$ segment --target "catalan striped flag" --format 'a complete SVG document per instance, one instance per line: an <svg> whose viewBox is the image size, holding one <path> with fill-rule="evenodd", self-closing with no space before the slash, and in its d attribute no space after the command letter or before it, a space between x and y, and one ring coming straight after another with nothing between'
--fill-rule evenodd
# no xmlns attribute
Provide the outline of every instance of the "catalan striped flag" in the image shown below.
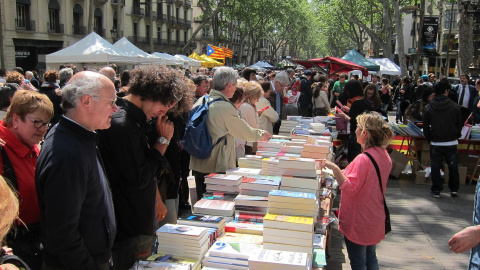
<svg viewBox="0 0 480 270"><path fill-rule="evenodd" d="M207 47L207 56L211 57L212 58L221 58L221 59L225 58L225 54L222 48L218 47L208 44Z"/></svg>
<svg viewBox="0 0 480 270"><path fill-rule="evenodd" d="M233 50L223 46L220 47L223 49L223 50L225 54L225 57L232 58L233 54Z"/></svg>

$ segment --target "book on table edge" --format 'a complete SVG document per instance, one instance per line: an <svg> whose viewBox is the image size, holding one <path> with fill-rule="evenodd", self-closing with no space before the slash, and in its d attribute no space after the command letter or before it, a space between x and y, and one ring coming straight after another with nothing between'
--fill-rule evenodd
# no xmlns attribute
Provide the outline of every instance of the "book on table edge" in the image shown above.
<svg viewBox="0 0 480 270"><path fill-rule="evenodd" d="M192 266L192 270L197 269L200 265L200 261L192 258L174 256L170 254L158 254L158 253L152 255L146 259L146 261L165 262L169 262L183 264L189 264Z"/></svg>
<svg viewBox="0 0 480 270"><path fill-rule="evenodd" d="M314 218L312 217L295 216L279 215L275 214L267 213L264 218L264 227L268 227L272 228L289 230L304 231L313 233L314 227Z"/></svg>
<svg viewBox="0 0 480 270"><path fill-rule="evenodd" d="M194 214L184 218L179 217L177 220L177 224L204 227L219 228L224 227L226 223L224 217L218 216L198 215L194 215Z"/></svg>
<svg viewBox="0 0 480 270"><path fill-rule="evenodd" d="M264 197L268 197L269 191L260 191L248 189L244 189L240 188L239 194L241 195L258 196Z"/></svg>
<svg viewBox="0 0 480 270"><path fill-rule="evenodd" d="M253 253L258 249L261 249L261 245L250 243L232 242L228 242L218 241L209 249L209 253L211 256L228 258L242 260L248 260L249 256Z"/></svg>
<svg viewBox="0 0 480 270"><path fill-rule="evenodd" d="M239 222L234 220L226 224L225 229L226 232L241 233L249 234L262 235L263 233L263 223L247 222Z"/></svg>
<svg viewBox="0 0 480 270"><path fill-rule="evenodd" d="M280 179L278 180L261 179L248 177L245 177L242 181L240 185L240 188L256 190L263 191L268 191L277 189L278 191L280 184Z"/></svg>
<svg viewBox="0 0 480 270"><path fill-rule="evenodd" d="M268 213L280 215L292 215L308 217L312 217L315 219L317 219L319 211L320 210L313 210L315 211L298 209L284 208L275 208L271 207L269 208L268 209Z"/></svg>
<svg viewBox="0 0 480 270"><path fill-rule="evenodd" d="M165 224L156 231L156 235L158 236L171 235L178 235L178 237L194 239L198 239L200 238L207 233L207 229L202 227L184 225L176 224Z"/></svg>
<svg viewBox="0 0 480 270"><path fill-rule="evenodd" d="M279 202L296 203L300 203L311 204L315 203L317 198L316 197L315 193L299 192L283 190L271 190L269 193L269 202Z"/></svg>
<svg viewBox="0 0 480 270"><path fill-rule="evenodd" d="M323 249L323 248L325 245L325 235L317 233L313 234L313 246L314 248L318 248Z"/></svg>
<svg viewBox="0 0 480 270"><path fill-rule="evenodd" d="M232 168L226 170L226 174L229 175L233 174L234 175L240 175L244 176L253 175L260 175L261 173L261 169L245 168Z"/></svg>
<svg viewBox="0 0 480 270"><path fill-rule="evenodd" d="M263 223L263 221L265 214L263 213L252 213L240 212L236 212L235 215L235 220L239 221L240 222L248 222Z"/></svg>
<svg viewBox="0 0 480 270"><path fill-rule="evenodd" d="M243 176L239 175L232 175L222 174L212 173L206 176L205 177L205 184L213 184L222 185L237 186L239 185L243 178Z"/></svg>
<svg viewBox="0 0 480 270"><path fill-rule="evenodd" d="M292 237L283 236L269 235L263 234L264 239L264 243L282 244L286 245L290 245L304 247L311 249L313 248L313 239L304 239ZM290 235L292 235L294 231L292 231Z"/></svg>
<svg viewBox="0 0 480 270"><path fill-rule="evenodd" d="M233 243L248 243L261 245L263 242L263 237L260 235L245 234L241 233L235 233L227 232L222 236L217 239L217 241Z"/></svg>
<svg viewBox="0 0 480 270"><path fill-rule="evenodd" d="M211 267L217 269L223 269L242 270L249 270L248 266L237 265L231 264L222 263L218 262L214 262L203 260L202 263L202 265Z"/></svg>
<svg viewBox="0 0 480 270"><path fill-rule="evenodd" d="M284 244L267 242L264 240L263 244L263 248L265 249L274 250L279 250L291 252L298 252L305 253L311 256L313 253L313 245L308 247L306 246L301 246L288 244Z"/></svg>
<svg viewBox="0 0 480 270"><path fill-rule="evenodd" d="M299 231L293 230L277 229L263 226L265 227L264 228L263 235L282 236L291 236L296 238L309 240L313 240L315 239L315 235L310 232Z"/></svg>
<svg viewBox="0 0 480 270"><path fill-rule="evenodd" d="M306 188L302 188L287 186L280 186L280 190L290 191L301 192L313 193L320 199L324 199L319 197L322 195L320 193L320 187L317 189Z"/></svg>
<svg viewBox="0 0 480 270"><path fill-rule="evenodd" d="M319 210L319 206L317 202L318 201L316 201L309 203L297 203L283 202L269 201L267 206L269 210L272 208L283 209L281 208L288 209L296 210L313 211L317 211Z"/></svg>
<svg viewBox="0 0 480 270"><path fill-rule="evenodd" d="M184 264L168 262L164 262L146 261L139 261L135 263L135 265L130 269L136 269L163 270L190 270L192 269L192 265L188 264Z"/></svg>
<svg viewBox="0 0 480 270"><path fill-rule="evenodd" d="M310 261L309 257L307 253L297 252L293 252L264 249L256 252L250 256L249 261L249 267L251 268L262 267L262 269L270 269L268 268L284 270L282 269L293 270L303 270L307 269L310 265Z"/></svg>
<svg viewBox="0 0 480 270"><path fill-rule="evenodd" d="M327 265L326 258L326 254L324 249L320 249L314 248L313 252L313 256L312 265L314 268L321 268L326 266Z"/></svg>
<svg viewBox="0 0 480 270"><path fill-rule="evenodd" d="M248 267L248 259L246 260L242 260L230 258L211 256L208 251L207 253L204 257L202 261L202 265L205 262L220 263L225 264L240 265L238 266Z"/></svg>
<svg viewBox="0 0 480 270"><path fill-rule="evenodd" d="M280 175L286 175L298 177L308 177L312 178L317 177L318 173L319 175L321 171L319 170L309 170L292 168L286 169L288 168L280 168L280 172L279 170Z"/></svg>
<svg viewBox="0 0 480 270"><path fill-rule="evenodd" d="M231 201L213 200L208 200L202 199L198 201L197 201L194 206L194 210L195 214L215 215L222 216L233 216L233 215L235 208L235 203Z"/></svg>
<svg viewBox="0 0 480 270"><path fill-rule="evenodd" d="M314 170L315 172L316 168L316 162L314 159L308 158L285 157L284 157L280 157L279 160L279 168L286 169L294 168L295 169Z"/></svg>
<svg viewBox="0 0 480 270"><path fill-rule="evenodd" d="M239 186L221 185L217 184L213 184L207 183L206 185L206 189L208 192L217 191L221 191L225 193L236 194L238 194L239 190Z"/></svg>
<svg viewBox="0 0 480 270"><path fill-rule="evenodd" d="M267 213L268 209L268 207L261 207L253 206L237 205L235 209L235 211L246 211L262 213Z"/></svg>

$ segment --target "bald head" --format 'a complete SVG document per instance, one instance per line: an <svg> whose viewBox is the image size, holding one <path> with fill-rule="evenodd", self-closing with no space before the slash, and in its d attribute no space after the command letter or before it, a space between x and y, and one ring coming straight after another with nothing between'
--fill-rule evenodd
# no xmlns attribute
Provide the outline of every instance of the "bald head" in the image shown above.
<svg viewBox="0 0 480 270"><path fill-rule="evenodd" d="M115 81L115 78L116 74L114 69L110 67L102 67L104 68L100 69L99 73L105 76L113 82Z"/></svg>
<svg viewBox="0 0 480 270"><path fill-rule="evenodd" d="M27 71L25 74L25 79L31 80L34 76L34 75L31 71Z"/></svg>

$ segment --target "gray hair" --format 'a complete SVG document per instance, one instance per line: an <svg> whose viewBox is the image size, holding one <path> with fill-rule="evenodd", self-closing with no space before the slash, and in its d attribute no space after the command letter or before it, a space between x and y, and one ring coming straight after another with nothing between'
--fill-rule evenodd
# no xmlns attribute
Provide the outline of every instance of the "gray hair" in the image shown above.
<svg viewBox="0 0 480 270"><path fill-rule="evenodd" d="M70 68L64 68L59 71L59 78L60 82L66 82L72 78L73 76L73 70Z"/></svg>
<svg viewBox="0 0 480 270"><path fill-rule="evenodd" d="M238 73L234 69L227 67L218 67L215 72L214 74L213 81L213 86L215 90L223 91L229 82L235 85L238 77Z"/></svg>
<svg viewBox="0 0 480 270"><path fill-rule="evenodd" d="M282 84L282 83L285 84L289 84L290 81L288 76L286 72L284 71L277 73L274 80L274 82L276 81Z"/></svg>
<svg viewBox="0 0 480 270"><path fill-rule="evenodd" d="M291 68L289 68L286 70L287 74L294 73L295 71Z"/></svg>
<svg viewBox="0 0 480 270"><path fill-rule="evenodd" d="M89 95L93 97L97 97L100 93L103 88L103 85L100 74L86 71L84 76L80 76L69 81L62 90L62 101L61 106L65 113L66 112L71 109L77 108L78 103L81 98L85 95ZM99 98L94 98L97 100Z"/></svg>

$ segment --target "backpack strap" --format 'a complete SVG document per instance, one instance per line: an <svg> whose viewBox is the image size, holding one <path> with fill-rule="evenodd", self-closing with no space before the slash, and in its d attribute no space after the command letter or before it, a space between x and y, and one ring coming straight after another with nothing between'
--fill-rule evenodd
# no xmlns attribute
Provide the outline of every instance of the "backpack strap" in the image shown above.
<svg viewBox="0 0 480 270"><path fill-rule="evenodd" d="M15 192L18 191L18 183L14 169L12 164L6 152L4 147L2 147L0 151L1 151L1 153L3 164L3 169L4 173L3 175L11 185L14 189Z"/></svg>
<svg viewBox="0 0 480 270"><path fill-rule="evenodd" d="M221 101L225 99L222 98L216 98L218 99L211 100L207 102L207 105L208 107L213 103L217 101ZM225 146L227 143L226 136L223 136L219 138L213 145L214 146L220 142L224 137L225 139ZM206 101L209 97L209 95L205 95L204 98L203 103L204 105Z"/></svg>

